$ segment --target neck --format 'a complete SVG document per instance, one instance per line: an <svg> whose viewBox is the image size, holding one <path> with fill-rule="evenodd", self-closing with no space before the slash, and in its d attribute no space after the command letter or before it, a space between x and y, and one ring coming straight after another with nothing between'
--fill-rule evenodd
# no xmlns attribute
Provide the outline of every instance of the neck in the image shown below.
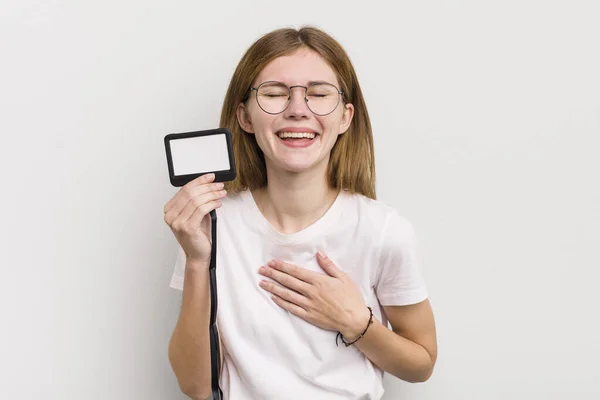
<svg viewBox="0 0 600 400"><path fill-rule="evenodd" d="M336 189L329 187L324 169L317 174L313 171L300 174L287 171L275 173L267 169L268 183L266 187L253 191L253 195L259 209L272 226L282 233L288 234L297 232L311 225L323 216L334 202L338 194Z"/></svg>

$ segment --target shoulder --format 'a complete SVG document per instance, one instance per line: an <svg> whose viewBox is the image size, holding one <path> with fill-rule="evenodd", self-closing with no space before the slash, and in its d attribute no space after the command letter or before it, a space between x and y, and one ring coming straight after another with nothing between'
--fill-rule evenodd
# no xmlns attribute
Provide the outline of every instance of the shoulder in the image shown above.
<svg viewBox="0 0 600 400"><path fill-rule="evenodd" d="M347 193L345 202L344 219L353 221L356 229L360 230L362 236L370 235L378 245L380 251L395 250L407 247L413 247L418 243L417 234L414 226L408 218L400 211L391 205L380 200L372 199L361 194L353 193Z"/></svg>
<svg viewBox="0 0 600 400"><path fill-rule="evenodd" d="M391 224L399 225L403 225L407 228L411 225L406 218L394 207L383 201L371 198L359 193L352 193L345 191L345 211L348 216L353 214L357 216L362 223L371 224L381 229L385 228Z"/></svg>

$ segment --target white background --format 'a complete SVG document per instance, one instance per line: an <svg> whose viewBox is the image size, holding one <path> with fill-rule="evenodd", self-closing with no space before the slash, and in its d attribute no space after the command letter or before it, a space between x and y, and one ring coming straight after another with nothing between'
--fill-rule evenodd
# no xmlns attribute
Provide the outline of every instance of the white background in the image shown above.
<svg viewBox="0 0 600 400"><path fill-rule="evenodd" d="M410 385L387 375L385 400L598 399L600 340L597 282L600 263L600 160L600 4L596 1L400 1L209 2L152 0L104 1L0 1L0 113L2 189L0 255L0 399L143 400L183 399L167 359L167 344L178 314L181 294L169 287L177 242L163 219L163 206L177 190L169 184L163 140L165 134L216 127L226 87L244 50L263 33L278 27L314 24L333 34L344 45L354 63L365 94L374 129L379 199L395 207L415 225L425 250L425 273L435 311L439 338L439 360L433 377L424 384Z"/></svg>

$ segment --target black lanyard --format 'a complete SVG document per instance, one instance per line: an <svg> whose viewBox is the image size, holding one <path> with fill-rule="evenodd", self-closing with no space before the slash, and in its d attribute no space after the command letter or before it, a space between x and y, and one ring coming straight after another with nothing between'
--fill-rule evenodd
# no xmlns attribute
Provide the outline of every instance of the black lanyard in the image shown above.
<svg viewBox="0 0 600 400"><path fill-rule="evenodd" d="M211 303L209 331L210 339L211 372L212 400L223 400L223 394L219 385L220 367L220 354L219 337L216 324L217 304L216 260L217 252L217 219L216 210L210 211L212 229L211 236L212 240L211 257L209 269L210 283L209 281L210 291L210 299Z"/></svg>

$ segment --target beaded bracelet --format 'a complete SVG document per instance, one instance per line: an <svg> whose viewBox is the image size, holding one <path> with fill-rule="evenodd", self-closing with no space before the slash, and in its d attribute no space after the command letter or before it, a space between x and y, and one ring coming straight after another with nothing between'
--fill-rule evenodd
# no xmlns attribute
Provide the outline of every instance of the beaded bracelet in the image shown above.
<svg viewBox="0 0 600 400"><path fill-rule="evenodd" d="M341 340L345 345L347 347L353 344L357 341L364 336L369 327L373 322L372 319L373 317L372 308L367 306L368 310L369 308L370 316L369 321L366 328L365 329L356 339L351 342L346 342L343 337L343 335L339 331L336 337L336 346L338 346L338 338L342 339Z"/></svg>

